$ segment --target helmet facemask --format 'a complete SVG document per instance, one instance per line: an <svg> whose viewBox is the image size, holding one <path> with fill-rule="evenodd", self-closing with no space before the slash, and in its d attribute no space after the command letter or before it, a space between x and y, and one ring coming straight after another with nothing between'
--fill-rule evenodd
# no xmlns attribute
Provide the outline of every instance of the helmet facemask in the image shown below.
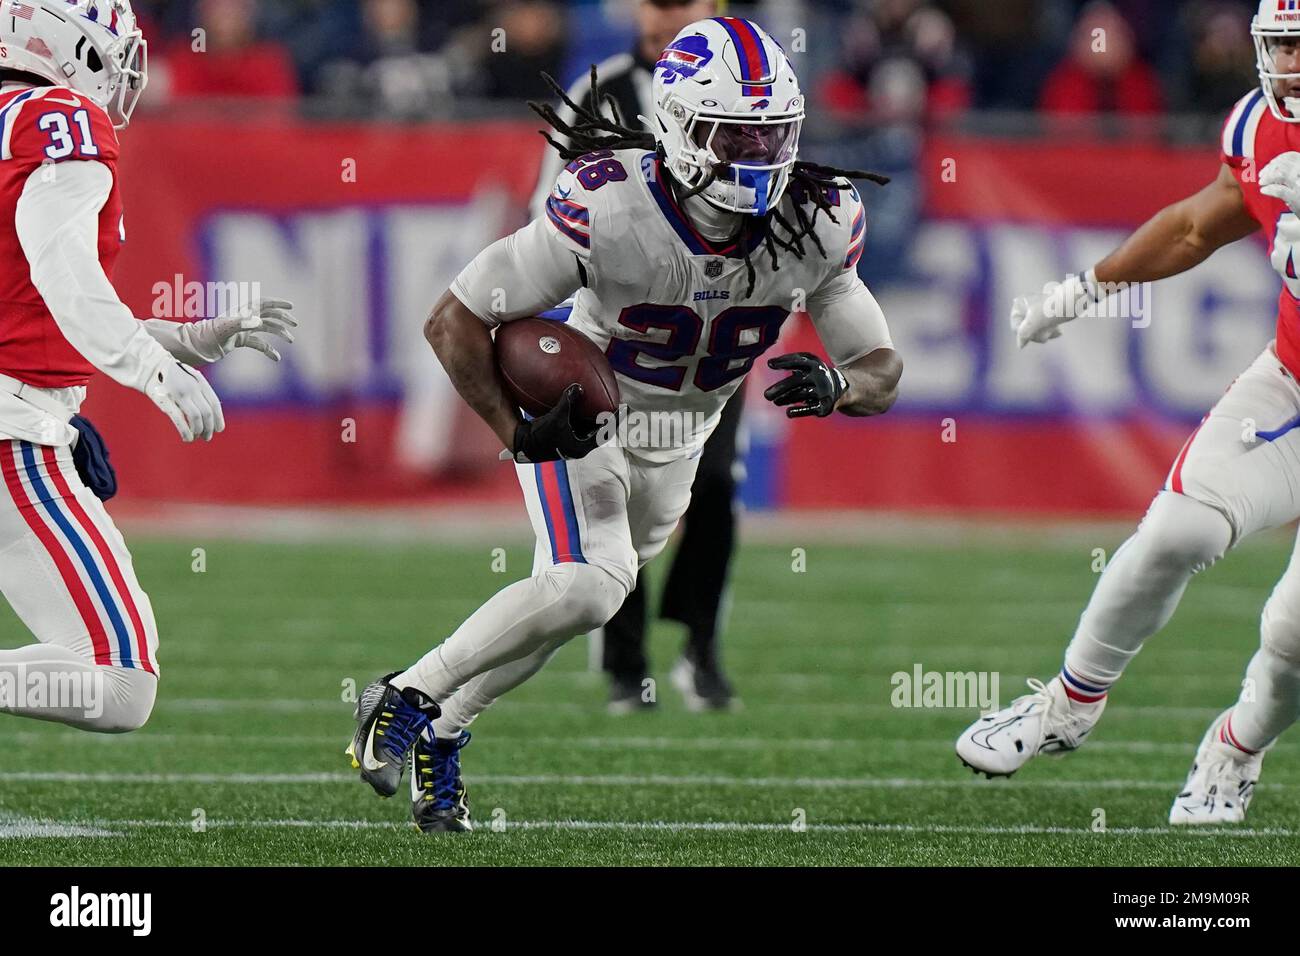
<svg viewBox="0 0 1300 956"><path fill-rule="evenodd" d="M106 109L116 128L123 128L128 124L148 84L148 67L147 42L140 31L137 29L115 41L106 51L109 61L106 65L110 72L109 81L109 99Z"/></svg>
<svg viewBox="0 0 1300 956"><path fill-rule="evenodd" d="M764 216L779 203L788 184L790 172L798 157L798 147L804 116L803 111L785 116L756 118L731 114L691 113L678 102L668 112L680 124L682 147L678 150L671 170L691 194L699 194L717 208L742 214Z"/></svg>
<svg viewBox="0 0 1300 956"><path fill-rule="evenodd" d="M1277 52L1282 51L1292 54L1300 53L1300 26L1288 27L1276 27L1262 26L1257 18L1251 29L1257 56L1257 67L1263 91L1274 116L1283 122L1300 123L1300 96L1287 95L1286 86L1294 82L1300 83L1300 72L1281 72L1276 65Z"/></svg>

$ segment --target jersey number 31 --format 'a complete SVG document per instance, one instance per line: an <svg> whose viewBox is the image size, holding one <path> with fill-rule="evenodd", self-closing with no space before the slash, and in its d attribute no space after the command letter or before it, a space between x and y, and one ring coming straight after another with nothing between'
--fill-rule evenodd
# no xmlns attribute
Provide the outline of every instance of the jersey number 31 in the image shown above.
<svg viewBox="0 0 1300 956"><path fill-rule="evenodd" d="M64 112L52 112L42 115L38 121L38 128L50 135L51 143L45 149L46 156L52 160L63 160L75 154L87 157L96 157L100 155L100 150L94 141L88 112L84 109L80 109L72 114L71 122Z"/></svg>

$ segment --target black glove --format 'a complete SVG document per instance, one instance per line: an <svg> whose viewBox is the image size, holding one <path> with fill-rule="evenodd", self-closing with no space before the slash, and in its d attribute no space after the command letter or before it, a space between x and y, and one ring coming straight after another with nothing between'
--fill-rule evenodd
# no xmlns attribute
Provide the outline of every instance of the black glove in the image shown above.
<svg viewBox="0 0 1300 956"><path fill-rule="evenodd" d="M515 460L522 464L583 458L598 446L596 429L587 434L577 434L574 423L574 405L583 393L582 387L575 383L566 389L557 405L545 414L537 418L523 421L516 428L512 450Z"/></svg>
<svg viewBox="0 0 1300 956"><path fill-rule="evenodd" d="M839 369L828 365L816 355L807 352L789 354L769 360L768 365L770 369L791 371L791 375L765 390L764 397L778 406L794 406L787 409L787 417L794 418L811 416L826 417L834 412L837 402L848 389L847 379Z"/></svg>

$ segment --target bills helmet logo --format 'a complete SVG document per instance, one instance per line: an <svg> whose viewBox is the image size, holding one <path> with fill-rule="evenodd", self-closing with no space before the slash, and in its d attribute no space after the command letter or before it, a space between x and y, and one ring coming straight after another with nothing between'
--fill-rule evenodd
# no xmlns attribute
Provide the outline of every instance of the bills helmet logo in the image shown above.
<svg viewBox="0 0 1300 956"><path fill-rule="evenodd" d="M682 78L691 79L710 63L714 55L710 49L706 37L697 34L679 39L664 50L656 66L656 72L663 70L663 81L667 86Z"/></svg>
<svg viewBox="0 0 1300 956"><path fill-rule="evenodd" d="M771 101L767 99L763 99L751 105L751 111L755 111L768 109L771 105Z"/></svg>

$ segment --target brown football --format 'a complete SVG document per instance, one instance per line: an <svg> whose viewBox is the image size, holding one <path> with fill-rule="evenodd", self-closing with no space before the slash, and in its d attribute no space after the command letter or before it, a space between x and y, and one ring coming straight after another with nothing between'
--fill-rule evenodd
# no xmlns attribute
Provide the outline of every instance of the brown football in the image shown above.
<svg viewBox="0 0 1300 956"><path fill-rule="evenodd" d="M497 331L495 338L496 360L510 395L526 413L534 417L544 414L556 405L567 387L575 383L582 386L583 394L578 404L578 415L582 422L596 424L603 413L616 414L620 401L618 384L609 362L594 342L577 330L561 322L532 317L504 323Z"/></svg>

